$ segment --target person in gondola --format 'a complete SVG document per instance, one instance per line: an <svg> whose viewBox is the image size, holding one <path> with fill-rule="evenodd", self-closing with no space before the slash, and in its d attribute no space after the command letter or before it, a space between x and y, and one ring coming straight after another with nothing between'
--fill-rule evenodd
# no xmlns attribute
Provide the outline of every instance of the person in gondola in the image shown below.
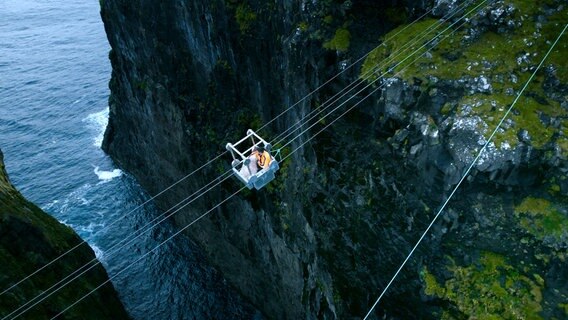
<svg viewBox="0 0 568 320"><path fill-rule="evenodd" d="M252 154L256 157L258 166L259 168L266 169L268 168L271 161L271 157L269 153L261 146L256 146L253 151Z"/></svg>

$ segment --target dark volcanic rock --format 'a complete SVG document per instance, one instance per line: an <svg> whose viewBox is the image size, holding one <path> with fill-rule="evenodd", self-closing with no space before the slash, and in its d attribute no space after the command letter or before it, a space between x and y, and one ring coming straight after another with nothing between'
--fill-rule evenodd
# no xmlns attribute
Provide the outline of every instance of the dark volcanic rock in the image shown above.
<svg viewBox="0 0 568 320"><path fill-rule="evenodd" d="M489 134L544 50L545 41L530 29L547 20L552 34L557 12L566 13L559 1L553 1L554 10L525 3L535 14L518 11L519 1L496 1L473 16L438 49L431 47L407 73L397 71L393 63L377 71L380 62L394 55L398 42L377 48L363 67L388 76L347 102L361 104L341 118L337 117L349 104L328 117L304 118L309 112L322 110L335 94L358 79L362 73L344 68L379 44L379 37L436 5L441 16L459 2L449 1L421 1L407 5L399 1L149 1L105 0L101 9L112 51L111 113L103 147L121 166L134 174L153 195L212 159L213 163L180 183L156 201L165 210L230 168L228 154L217 160L227 142L239 140L249 127L258 130L278 147L291 142L282 152L287 157L276 180L260 192L242 192L187 231L206 251L211 262L221 270L227 279L269 319L362 318L489 138ZM441 218L432 228L373 316L386 319L439 318L444 314L458 319L487 316L459 303L476 299L495 287L483 282L488 264L531 290L501 288L502 299L493 299L497 306L524 301L547 315L558 313L561 307L541 303L538 293L549 298L555 290L542 284L545 279L563 279L559 262L566 259L564 248L566 212L562 210L568 193L566 124L563 111L553 108L562 103L562 74L551 69L534 92L506 122L475 165ZM243 186L232 180L223 183L174 217L180 228ZM305 130L278 140L279 135L302 119ZM430 24L420 24L403 32L397 36L406 40ZM347 70L315 94L307 95L341 70ZM375 89L382 93L365 100L366 94ZM531 53L518 66L515 57ZM270 121L296 102L300 102L274 121ZM459 275L470 275L471 284ZM456 295L471 298L456 301ZM533 20L542 13L546 19Z"/></svg>

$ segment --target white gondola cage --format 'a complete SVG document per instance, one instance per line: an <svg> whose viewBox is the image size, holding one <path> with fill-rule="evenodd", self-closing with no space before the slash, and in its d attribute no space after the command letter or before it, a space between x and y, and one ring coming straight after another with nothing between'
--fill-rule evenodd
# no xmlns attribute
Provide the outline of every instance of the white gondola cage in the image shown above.
<svg viewBox="0 0 568 320"><path fill-rule="evenodd" d="M226 149L231 153L233 160L231 164L233 172L238 179L242 182L250 189L255 188L259 190L275 178L275 173L279 168L279 164L271 153L271 144L267 142L252 130L250 128L244 138L233 144L227 142ZM267 168L258 168L258 172L254 170L256 162L251 165L251 161L256 161L252 155L253 152L257 146L262 146L270 155L271 160Z"/></svg>

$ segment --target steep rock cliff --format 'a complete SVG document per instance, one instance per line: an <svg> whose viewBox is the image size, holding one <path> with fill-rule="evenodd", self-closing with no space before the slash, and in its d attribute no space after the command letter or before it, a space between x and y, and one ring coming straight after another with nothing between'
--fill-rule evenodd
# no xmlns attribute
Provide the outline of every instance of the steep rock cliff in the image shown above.
<svg viewBox="0 0 568 320"><path fill-rule="evenodd" d="M301 134L282 152L285 156L298 148L284 163L277 179L262 192L243 192L186 232L202 246L211 260L237 289L270 318L346 318L364 315L458 180L499 114L483 114L483 110L502 110L521 85L555 35L567 13L562 1L550 1L539 7L520 1L495 1L474 16L438 51L431 49L414 66L399 74L386 67L382 90L308 142L322 128L334 118L317 117L314 128ZM429 1L408 3L401 1L135 1L103 0L102 15L112 49L111 113L103 147L120 165L135 175L153 195L224 151L224 143L238 140L248 128L257 129L296 102L301 102L260 132L269 140L292 126L309 112L320 108L328 98L361 76L358 70L349 70L311 96L302 98L380 43L385 33L433 8L432 17L400 33L398 28L384 38L396 34L392 47L403 42L458 6L456 1ZM475 302L477 296L494 297L488 317L509 305L530 305L535 314L521 312L521 316L563 317L567 290L563 263L566 257L566 146L565 139L566 61L561 58L566 49L565 41L538 80L542 89L532 89L530 120L537 114L537 122L518 119L508 125L513 133L499 138L457 194L443 218L437 224L380 305L376 315L397 318L438 318L442 315L458 318L482 315L479 310L456 297ZM228 155L180 183L156 201L165 210L230 168ZM174 218L180 228L241 187L235 180L222 184ZM512 57L504 56L493 62L490 47L512 41L515 66L504 65ZM363 66L363 72L390 53L381 49L372 53ZM456 70L469 70L464 74L450 74ZM538 55L526 58L527 51Z"/></svg>
<svg viewBox="0 0 568 320"><path fill-rule="evenodd" d="M22 279L78 244L82 240L68 227L63 225L33 204L29 202L11 185L4 167L3 156L0 150L0 262L1 266L0 287L4 291ZM0 316L6 316L44 291L71 273L95 258L94 252L87 245L83 245L30 278L3 294L0 300ZM50 319L97 286L108 279L106 272L100 265L37 305L22 316L27 319ZM89 319L127 319L128 316L111 284L103 287L64 314L64 318Z"/></svg>
<svg viewBox="0 0 568 320"><path fill-rule="evenodd" d="M268 121L317 85L321 61L311 51L322 51L320 44L313 48L309 42L295 36L301 3L290 1L273 3L208 1L159 2L103 1L102 14L112 48L110 56L113 67L110 104L111 112L104 147L119 164L134 174L151 193L156 193L218 154L226 142L238 140L246 131ZM239 290L266 314L280 315L286 318L299 318L319 310L321 291L317 293L316 278L321 283L329 283L324 274L319 275L312 229L304 217L302 205L294 200L295 194L282 195L282 201L261 193L250 193L245 197L236 200L188 232L208 253L211 260ZM228 168L229 158L223 158L179 185L157 201L164 209L176 203ZM238 185L232 182L209 193L189 210L175 216L177 224L183 225L234 190ZM277 211L279 203L289 203L294 222L290 227L302 236L286 239L282 232ZM309 103L305 102L282 117L265 133L281 131L307 112ZM283 188L299 190L300 165L282 169L290 172L288 180L281 182ZM301 150L292 157L298 163L313 157L313 152ZM328 305L333 305L331 291L325 290ZM315 305L304 304L309 297Z"/></svg>

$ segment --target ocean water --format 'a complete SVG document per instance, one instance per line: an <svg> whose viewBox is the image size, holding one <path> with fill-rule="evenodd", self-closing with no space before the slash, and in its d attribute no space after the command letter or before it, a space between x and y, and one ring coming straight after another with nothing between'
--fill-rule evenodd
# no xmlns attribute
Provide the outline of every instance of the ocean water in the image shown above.
<svg viewBox="0 0 568 320"><path fill-rule="evenodd" d="M99 2L79 0L0 0L0 147L4 152L7 169L13 184L29 199L62 222L72 227L93 249L111 277L176 231L171 225L163 224L140 236L132 245L115 252L111 251L112 246L127 237L137 234L140 228L160 213L150 204L136 209L149 198L132 177L118 169L100 148L108 118L108 85L111 69L108 59L109 48L99 14ZM114 279L113 283L125 307L134 319L250 319L260 317L251 307L242 301L221 275L208 265L198 249L187 239L179 236Z"/></svg>

